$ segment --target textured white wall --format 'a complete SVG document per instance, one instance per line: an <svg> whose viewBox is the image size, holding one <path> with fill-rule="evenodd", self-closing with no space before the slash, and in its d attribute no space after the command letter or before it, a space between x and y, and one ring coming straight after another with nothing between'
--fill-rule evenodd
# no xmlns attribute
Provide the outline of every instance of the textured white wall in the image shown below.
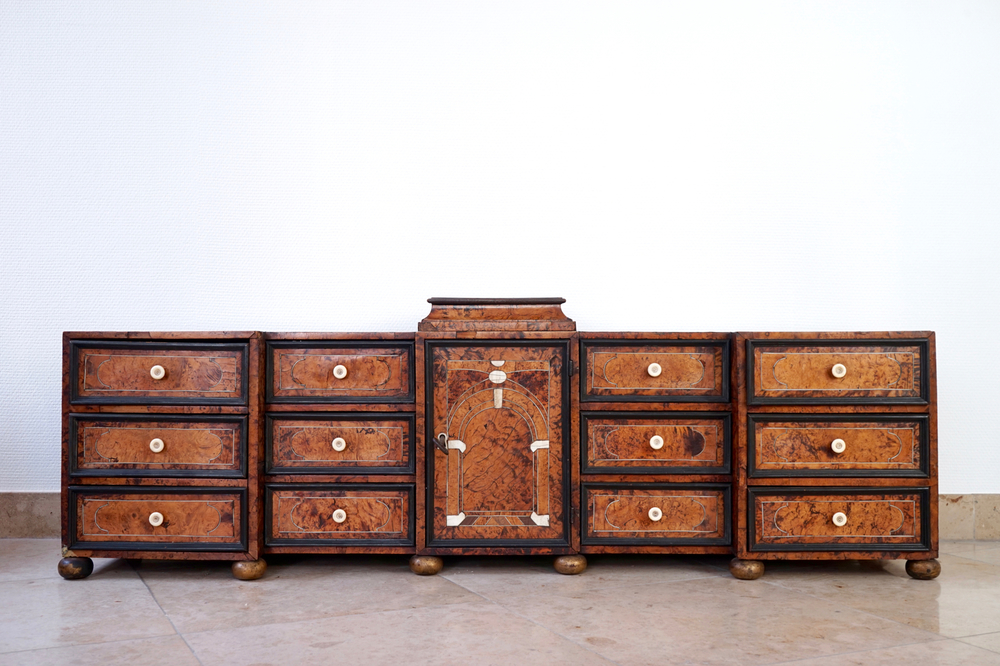
<svg viewBox="0 0 1000 666"><path fill-rule="evenodd" d="M939 335L941 492L1000 492L996 339L1000 277L1000 4L994 2L676 3L476 3L16 2L0 0L0 492L58 489L61 332L65 330L413 330L431 295L560 295L581 330L853 330L934 329Z"/></svg>

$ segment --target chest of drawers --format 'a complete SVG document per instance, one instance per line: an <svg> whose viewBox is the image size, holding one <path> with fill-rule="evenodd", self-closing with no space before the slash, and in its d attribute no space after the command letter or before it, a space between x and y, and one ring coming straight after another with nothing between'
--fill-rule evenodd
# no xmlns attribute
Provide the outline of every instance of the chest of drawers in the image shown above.
<svg viewBox="0 0 1000 666"><path fill-rule="evenodd" d="M64 335L63 472L63 577L84 578L92 569L91 557L233 560L233 574L245 580L263 576L268 553L380 553L409 555L415 573L435 574L451 554L553 554L558 572L580 573L590 553L735 554L730 570L739 578L758 578L767 559L906 558L913 577L937 576L936 425L933 333L580 333L561 309L562 299L431 299L432 310L413 333L68 333Z"/></svg>

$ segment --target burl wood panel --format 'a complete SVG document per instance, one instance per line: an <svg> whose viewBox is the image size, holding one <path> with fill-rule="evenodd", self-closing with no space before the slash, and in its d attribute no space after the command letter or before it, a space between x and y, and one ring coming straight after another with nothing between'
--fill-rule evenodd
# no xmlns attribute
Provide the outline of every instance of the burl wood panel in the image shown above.
<svg viewBox="0 0 1000 666"><path fill-rule="evenodd" d="M436 343L425 343L430 362L431 409L428 414L431 435L447 434L447 456L430 442L425 449L431 461L432 528L427 540L431 547L456 541L512 544L525 540L569 543L564 512L566 446L564 436L564 372L567 344L504 345Z"/></svg>
<svg viewBox="0 0 1000 666"><path fill-rule="evenodd" d="M75 474L83 473L130 476L141 473L148 475L178 472L188 473L196 471L226 476L242 476L246 431L246 418L202 420L196 417L158 420L154 418L137 419L122 416L98 418L83 416L71 416L72 445L75 449ZM157 439L162 441L162 450L154 451L150 444Z"/></svg>
<svg viewBox="0 0 1000 666"><path fill-rule="evenodd" d="M585 472L591 473L625 471L653 473L690 472L699 473L728 472L729 415L718 415L711 417L695 414L680 417L663 415L646 416L628 415L603 415L591 412L583 415L583 446L586 456Z"/></svg>
<svg viewBox="0 0 1000 666"><path fill-rule="evenodd" d="M221 344L183 345L169 347L136 342L132 343L110 343L106 345L75 343L75 385L73 400L91 402L142 402L198 401L240 403L246 401L246 345ZM166 371L162 379L154 379L150 369L159 365Z"/></svg>
<svg viewBox="0 0 1000 666"><path fill-rule="evenodd" d="M594 487L584 484L584 499L587 519L584 526L584 540L589 544L611 539L627 539L635 541L644 539L707 540L727 540L726 492L722 489L674 489L658 488ZM650 515L650 510L660 509L661 517L656 521Z"/></svg>
<svg viewBox="0 0 1000 666"><path fill-rule="evenodd" d="M808 342L792 344L752 343L751 367L753 387L750 401L764 399L771 402L807 399L837 399L868 400L882 398L919 400L927 397L922 390L922 365L925 347L918 344L891 344L849 343L820 345ZM846 368L846 374L839 378L834 376L833 369L838 363Z"/></svg>
<svg viewBox="0 0 1000 666"><path fill-rule="evenodd" d="M702 401L728 401L726 374L728 370L726 343L718 343L711 345L671 345L650 343L629 345L602 344L596 341L583 343L584 381L584 400L591 401L603 399L626 400L637 397L644 397L648 399ZM650 368L654 364L661 366L658 376L650 375Z"/></svg>
<svg viewBox="0 0 1000 666"><path fill-rule="evenodd" d="M752 529L751 550L784 549L822 549L832 547L883 546L897 549L903 546L924 547L924 511L926 511L927 491L916 491L830 493L818 488L816 492L794 492L788 493L765 491L751 492ZM840 527L834 523L834 515L839 512L846 515L847 523Z"/></svg>
<svg viewBox="0 0 1000 666"><path fill-rule="evenodd" d="M432 310L418 325L418 332L494 331L575 331L575 323L562 312L560 305L566 301L561 298L517 299L471 299L431 298Z"/></svg>
<svg viewBox="0 0 1000 666"><path fill-rule="evenodd" d="M78 542L88 545L111 542L126 542L188 544L239 544L241 540L241 495L237 493L218 493L96 492L83 490L75 493L76 528L75 537ZM155 512L162 514L163 523L154 527L148 519Z"/></svg>
<svg viewBox="0 0 1000 666"><path fill-rule="evenodd" d="M267 538L267 545L305 541L340 541L344 540L376 542L412 541L411 516L413 509L412 490L381 488L373 484L369 489L338 489L330 486L301 489L289 487L276 489L269 488L269 516ZM337 522L334 515L343 510L342 522Z"/></svg>
<svg viewBox="0 0 1000 666"><path fill-rule="evenodd" d="M397 402L413 400L412 377L413 354L411 345L384 346L286 346L281 343L269 343L269 400L331 402L346 401ZM334 374L338 365L346 369L346 375L339 378Z"/></svg>
<svg viewBox="0 0 1000 666"><path fill-rule="evenodd" d="M356 469L401 473L411 469L413 430L413 418L367 418L363 416L307 417L285 416L272 416L268 418L269 456L269 473L318 473L323 470L344 474ZM337 439L342 439L343 450L338 451L332 446Z"/></svg>
<svg viewBox="0 0 1000 666"><path fill-rule="evenodd" d="M753 454L750 458L750 476L770 473L786 475L797 473L812 473L833 476L844 474L879 476L890 472L921 476L927 476L927 417L885 417L879 420L867 420L848 417L801 417L795 420L788 417L751 415L750 419ZM831 447L834 440L842 440L845 447L839 454Z"/></svg>

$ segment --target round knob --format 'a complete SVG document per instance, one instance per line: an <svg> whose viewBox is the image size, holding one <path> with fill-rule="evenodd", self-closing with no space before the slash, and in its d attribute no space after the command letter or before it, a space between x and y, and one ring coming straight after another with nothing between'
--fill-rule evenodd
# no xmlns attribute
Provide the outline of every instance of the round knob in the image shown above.
<svg viewBox="0 0 1000 666"><path fill-rule="evenodd" d="M150 376L155 380L160 380L164 378L166 374L165 369L160 365L154 365L150 370Z"/></svg>
<svg viewBox="0 0 1000 666"><path fill-rule="evenodd" d="M332 515L332 519L337 523L343 523L347 517L346 512L342 509L336 509Z"/></svg>
<svg viewBox="0 0 1000 666"><path fill-rule="evenodd" d="M158 512L154 512L150 514L148 519L151 526L156 527L160 526L163 522L164 519L162 514Z"/></svg>
<svg viewBox="0 0 1000 666"><path fill-rule="evenodd" d="M841 512L838 512L833 515L832 520L833 524L839 527L843 527L847 523L848 519L845 513Z"/></svg>
<svg viewBox="0 0 1000 666"><path fill-rule="evenodd" d="M153 438L149 443L149 447L152 452L157 453L161 452L164 448L164 443L162 439L158 438Z"/></svg>
<svg viewBox="0 0 1000 666"><path fill-rule="evenodd" d="M343 364L339 364L334 367L333 374L336 379L343 379L347 376L348 372L347 368Z"/></svg>
<svg viewBox="0 0 1000 666"><path fill-rule="evenodd" d="M664 441L662 437L658 435L654 435L654 436L650 438L649 443L652 449L657 450L661 449L664 445Z"/></svg>
<svg viewBox="0 0 1000 666"><path fill-rule="evenodd" d="M842 378L847 374L847 369L845 365L838 363L833 366L831 370L832 374L835 378Z"/></svg>
<svg viewBox="0 0 1000 666"><path fill-rule="evenodd" d="M659 364L654 362L649 364L647 368L648 374L652 377L657 377L661 375L662 369Z"/></svg>
<svg viewBox="0 0 1000 666"><path fill-rule="evenodd" d="M342 437L338 437L332 440L332 449L339 452L345 450L346 446L346 442Z"/></svg>
<svg viewBox="0 0 1000 666"><path fill-rule="evenodd" d="M654 508L649 509L648 514L649 518L654 521L658 521L661 520L663 514L661 509L657 507L652 507Z"/></svg>
<svg viewBox="0 0 1000 666"><path fill-rule="evenodd" d="M839 454L843 453L846 449L846 442L842 439L839 438L832 441L831 448L833 452Z"/></svg>

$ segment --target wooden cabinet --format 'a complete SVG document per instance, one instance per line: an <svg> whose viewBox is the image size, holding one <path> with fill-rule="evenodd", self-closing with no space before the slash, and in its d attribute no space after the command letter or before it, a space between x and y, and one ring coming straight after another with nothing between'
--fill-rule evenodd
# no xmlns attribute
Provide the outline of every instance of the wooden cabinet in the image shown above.
<svg viewBox="0 0 1000 666"><path fill-rule="evenodd" d="M914 578L937 576L937 427L934 333L669 333L578 332L557 298L536 299L430 299L431 311L410 333L66 333L63 348L63 576L86 577L91 557L230 559L237 578L254 579L265 573L265 555L289 553L375 553L409 555L415 573L436 574L445 556L458 554L553 555L560 573L583 572L588 553L733 554L732 574L749 579L761 576L766 559L905 559Z"/></svg>

